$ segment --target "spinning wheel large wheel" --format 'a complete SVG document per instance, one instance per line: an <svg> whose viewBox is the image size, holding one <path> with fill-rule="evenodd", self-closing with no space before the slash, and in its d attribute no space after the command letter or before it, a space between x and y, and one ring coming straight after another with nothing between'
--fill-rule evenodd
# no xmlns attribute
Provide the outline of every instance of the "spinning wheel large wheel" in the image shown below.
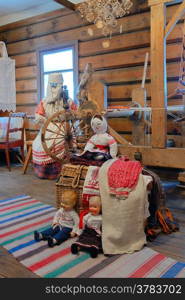
<svg viewBox="0 0 185 300"><path fill-rule="evenodd" d="M52 158L56 161L61 162L69 162L71 156L73 152L78 152L78 150L82 148L89 136L89 125L85 123L83 119L78 118L74 112L70 111L61 111L52 115L45 123L42 129L41 138L43 147L46 153Z"/></svg>

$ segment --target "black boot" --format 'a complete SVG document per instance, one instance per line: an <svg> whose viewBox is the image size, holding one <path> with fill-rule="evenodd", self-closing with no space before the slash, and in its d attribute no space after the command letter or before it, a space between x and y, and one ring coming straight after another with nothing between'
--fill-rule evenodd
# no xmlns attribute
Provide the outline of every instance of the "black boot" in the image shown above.
<svg viewBox="0 0 185 300"><path fill-rule="evenodd" d="M71 245L71 253L74 254L78 254L78 245L74 243L74 244Z"/></svg>
<svg viewBox="0 0 185 300"><path fill-rule="evenodd" d="M41 234L37 231L34 231L34 237L35 241L39 241L43 240L43 238Z"/></svg>
<svg viewBox="0 0 185 300"><path fill-rule="evenodd" d="M91 246L89 250L91 258L96 258L98 255L98 249L97 248L92 246L92 248Z"/></svg>
<svg viewBox="0 0 185 300"><path fill-rule="evenodd" d="M54 241L52 237L48 237L47 241L48 239L48 246L51 247L55 247L53 246L57 243L54 243Z"/></svg>

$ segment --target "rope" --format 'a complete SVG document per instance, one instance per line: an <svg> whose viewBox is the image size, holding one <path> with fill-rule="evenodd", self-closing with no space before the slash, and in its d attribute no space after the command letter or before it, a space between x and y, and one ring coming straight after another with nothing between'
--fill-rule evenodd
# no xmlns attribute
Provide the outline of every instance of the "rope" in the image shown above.
<svg viewBox="0 0 185 300"><path fill-rule="evenodd" d="M80 179L82 171L84 166L82 165L80 165L78 169L76 171L76 175L73 180L72 183L72 188L77 188L79 184Z"/></svg>

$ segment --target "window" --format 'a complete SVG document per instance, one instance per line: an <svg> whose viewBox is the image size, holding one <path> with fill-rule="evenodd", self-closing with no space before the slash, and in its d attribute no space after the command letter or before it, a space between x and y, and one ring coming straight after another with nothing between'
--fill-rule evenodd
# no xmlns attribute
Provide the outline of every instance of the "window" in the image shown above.
<svg viewBox="0 0 185 300"><path fill-rule="evenodd" d="M48 77L50 73L58 72L62 73L64 80L64 85L66 85L69 92L69 97L73 99L76 103L75 90L78 82L77 77L77 47L76 43L72 43L74 44L52 48L45 50L40 50L39 53L40 76L39 77L40 89L39 98L42 99L46 96Z"/></svg>

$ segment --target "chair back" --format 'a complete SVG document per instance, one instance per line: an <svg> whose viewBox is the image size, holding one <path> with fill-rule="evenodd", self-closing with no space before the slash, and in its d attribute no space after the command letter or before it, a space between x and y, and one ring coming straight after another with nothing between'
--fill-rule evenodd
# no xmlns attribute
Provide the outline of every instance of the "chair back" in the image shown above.
<svg viewBox="0 0 185 300"><path fill-rule="evenodd" d="M6 138L6 142L8 142L12 139L16 140L20 140L24 141L24 137L25 123L26 113L18 112L20 113L10 113L9 115L7 127Z"/></svg>

